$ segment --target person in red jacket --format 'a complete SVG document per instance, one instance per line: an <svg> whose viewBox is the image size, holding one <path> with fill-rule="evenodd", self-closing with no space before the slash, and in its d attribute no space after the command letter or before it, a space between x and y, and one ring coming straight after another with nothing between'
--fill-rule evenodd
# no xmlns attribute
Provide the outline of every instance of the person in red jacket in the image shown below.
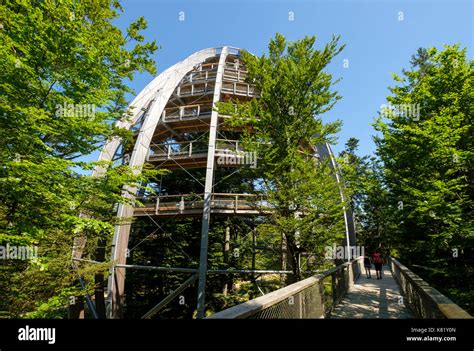
<svg viewBox="0 0 474 351"><path fill-rule="evenodd" d="M377 279L382 279L382 272L383 258L381 254L377 251L375 251L372 255L372 261L374 264L374 265L376 272Z"/></svg>

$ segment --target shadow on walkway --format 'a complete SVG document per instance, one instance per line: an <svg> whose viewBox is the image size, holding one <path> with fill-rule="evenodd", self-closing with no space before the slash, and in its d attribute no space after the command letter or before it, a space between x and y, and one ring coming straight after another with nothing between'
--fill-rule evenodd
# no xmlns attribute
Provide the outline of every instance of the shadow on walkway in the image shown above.
<svg viewBox="0 0 474 351"><path fill-rule="evenodd" d="M331 314L331 319L350 318L371 318L398 319L415 318L409 309L405 304L400 293L399 286L392 276L391 272L388 267L384 266L383 271L383 279L377 280L372 273L372 279L368 279L362 271L359 278L338 306L335 307Z"/></svg>

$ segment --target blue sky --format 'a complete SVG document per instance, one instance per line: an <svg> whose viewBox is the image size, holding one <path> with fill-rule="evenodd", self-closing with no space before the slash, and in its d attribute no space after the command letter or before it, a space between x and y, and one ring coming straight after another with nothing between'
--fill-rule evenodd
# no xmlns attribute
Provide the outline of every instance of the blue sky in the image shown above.
<svg viewBox="0 0 474 351"><path fill-rule="evenodd" d="M257 55L266 52L269 39L277 32L284 34L289 40L295 40L306 35L316 35L319 49L334 35L341 35L341 42L346 44L346 48L326 69L337 78L343 78L336 87L343 99L338 102L334 108L323 116L324 122L340 118L344 124L340 133L338 145L332 147L338 152L349 137L357 137L360 141L360 154L371 154L375 148L371 137L374 133L371 123L389 93L387 87L393 84L391 73L400 73L402 68L408 68L411 55L420 47L427 47L458 43L468 49L468 54L472 59L473 39L473 2L469 0L421 1L378 1L254 0L227 1L207 0L122 0L125 11L115 24L123 29L133 20L143 15L150 25L144 33L147 40L156 39L161 48L154 55L159 72L201 49L226 45L244 48ZM152 75L144 74L136 77L131 85L137 93L153 79ZM179 11L184 11L185 21L179 21ZM289 11L294 12L294 21L289 20ZM343 67L345 58L349 64L348 68Z"/></svg>

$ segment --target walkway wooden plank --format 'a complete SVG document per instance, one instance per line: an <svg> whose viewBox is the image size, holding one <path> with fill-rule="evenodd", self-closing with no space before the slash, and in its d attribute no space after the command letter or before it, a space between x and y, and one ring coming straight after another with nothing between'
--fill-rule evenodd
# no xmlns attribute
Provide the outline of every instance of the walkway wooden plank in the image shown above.
<svg viewBox="0 0 474 351"><path fill-rule="evenodd" d="M390 269L384 265L383 274L383 279L377 280L375 274L375 269L371 270L372 274L372 278L368 279L363 271L362 274L338 306L335 307L330 318L336 319L347 318L369 318L398 319L415 318L401 297L399 286L392 276Z"/></svg>

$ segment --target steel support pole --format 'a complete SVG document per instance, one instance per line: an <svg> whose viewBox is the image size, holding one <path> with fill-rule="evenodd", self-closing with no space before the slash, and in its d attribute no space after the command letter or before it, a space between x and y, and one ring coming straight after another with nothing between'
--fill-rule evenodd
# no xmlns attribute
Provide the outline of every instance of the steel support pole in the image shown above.
<svg viewBox="0 0 474 351"><path fill-rule="evenodd" d="M99 317L97 313L96 308L89 293L86 292L85 298L86 296L86 302L94 318L95 319L99 319ZM86 287L84 281L81 276L78 276L78 279L80 283L83 290L86 291Z"/></svg>
<svg viewBox="0 0 474 351"><path fill-rule="evenodd" d="M145 164L155 131L157 125L161 122L161 118L164 109L175 89L188 72L192 71L196 65L215 55L215 49L205 49L190 56L184 60L169 68L162 73L145 88L146 101L153 99L148 108L138 135L136 139L133 151L130 158L129 166L133 168L133 172L137 174L141 172L141 168ZM121 222L116 225L112 247L111 260L113 263L111 269L108 285L107 296L107 316L110 318L122 318L122 309L124 301L125 273L125 268L116 267L117 264L126 264L128 251L127 251L130 232L131 224ZM126 218L132 218L134 214L134 209L131 205L125 204L120 204L117 213L117 217L123 220ZM136 188L131 187L127 193L133 200Z"/></svg>
<svg viewBox="0 0 474 351"><path fill-rule="evenodd" d="M211 209L211 201L213 185L215 158L215 149L218 120L218 112L213 109L211 116L209 136L208 155L207 159L206 176L204 196L204 201L201 236L199 269L198 274L198 286L197 309L197 318L203 318L205 315L205 301L206 281L207 267L208 245L208 238ZM228 51L228 47L223 47L220 55L216 78L213 100L213 104L219 101L221 92L224 69Z"/></svg>
<svg viewBox="0 0 474 351"><path fill-rule="evenodd" d="M345 202L346 200L343 189L344 185L340 178L339 174L339 170L336 162L332 152L328 144L327 145L330 160L333 167L334 172L337 184L338 184L341 201L343 204L343 209L345 226L346 238L346 249L345 253L347 262L350 262L352 258L351 252L349 223L347 215L348 215L348 210L346 207Z"/></svg>

